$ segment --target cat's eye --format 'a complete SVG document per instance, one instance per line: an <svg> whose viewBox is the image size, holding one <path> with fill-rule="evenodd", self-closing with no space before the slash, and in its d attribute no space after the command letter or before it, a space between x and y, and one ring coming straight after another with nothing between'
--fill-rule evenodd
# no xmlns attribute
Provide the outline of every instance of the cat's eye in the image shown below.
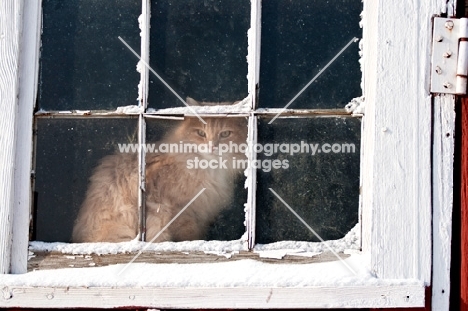
<svg viewBox="0 0 468 311"><path fill-rule="evenodd" d="M232 131L223 131L219 134L220 138L225 138L229 137L232 133Z"/></svg>
<svg viewBox="0 0 468 311"><path fill-rule="evenodd" d="M200 137L206 137L206 135L205 131L199 129L198 128L197 133Z"/></svg>

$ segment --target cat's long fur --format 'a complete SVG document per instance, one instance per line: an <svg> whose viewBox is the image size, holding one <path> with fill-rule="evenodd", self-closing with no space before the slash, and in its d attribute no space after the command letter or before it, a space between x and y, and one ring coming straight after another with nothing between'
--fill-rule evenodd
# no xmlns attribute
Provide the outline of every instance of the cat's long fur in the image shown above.
<svg viewBox="0 0 468 311"><path fill-rule="evenodd" d="M243 159L243 154L226 154L221 158L227 160L227 169L187 169L187 161L195 158L211 160L219 160L217 153L217 144L231 142L238 144L245 143L247 134L247 126L245 118L204 118L207 124L203 124L196 118L187 118L172 132L167 135L163 142L168 143L207 143L212 140L214 148L213 153L146 153L146 241L152 240L162 229L203 187L207 189L154 241L177 241L203 239L209 226L222 209L229 205L233 196L234 182L241 171L232 167L232 158ZM138 167L136 154L119 153L103 158L91 177L85 199L80 209L73 231L72 242L116 242L132 240L137 236L138 230ZM193 99L187 99L191 105L198 104ZM229 132L229 137L221 137ZM205 133L205 138L199 135Z"/></svg>

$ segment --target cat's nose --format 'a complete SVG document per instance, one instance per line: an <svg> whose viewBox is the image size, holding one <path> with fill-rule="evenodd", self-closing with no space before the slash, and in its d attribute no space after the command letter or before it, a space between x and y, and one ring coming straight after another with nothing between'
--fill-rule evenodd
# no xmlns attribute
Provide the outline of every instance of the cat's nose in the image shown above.
<svg viewBox="0 0 468 311"><path fill-rule="evenodd" d="M219 141L215 139L214 139L210 141L209 145L210 149L209 151L211 154L215 154L218 155L218 151Z"/></svg>
<svg viewBox="0 0 468 311"><path fill-rule="evenodd" d="M219 149L217 145L211 145L210 152L211 153L213 153L217 155L219 154Z"/></svg>

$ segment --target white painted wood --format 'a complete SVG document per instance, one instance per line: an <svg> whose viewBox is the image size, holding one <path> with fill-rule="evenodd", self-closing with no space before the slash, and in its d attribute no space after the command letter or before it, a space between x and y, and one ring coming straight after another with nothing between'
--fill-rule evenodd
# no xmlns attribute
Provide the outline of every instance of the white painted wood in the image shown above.
<svg viewBox="0 0 468 311"><path fill-rule="evenodd" d="M141 39L141 57L143 64L140 64L140 75L139 96L140 100L139 105L144 107L146 109L148 104L149 84L149 70L148 66L143 65L145 64L150 64L150 18L151 13L150 4L150 0L142 0L142 13L139 19L139 23Z"/></svg>
<svg viewBox="0 0 468 311"><path fill-rule="evenodd" d="M146 240L146 199L145 201L146 193L146 154L141 146L145 145L146 141L146 121L142 113L140 113L138 123L138 147L139 145L138 154L138 176L139 174L138 183L139 183L138 188L138 215L139 215L138 219L139 223L138 238L141 242ZM146 100L143 101L146 102Z"/></svg>
<svg viewBox="0 0 468 311"><path fill-rule="evenodd" d="M25 273L27 269L30 215L31 199L31 171L32 143L33 139L32 134L33 109L36 101L38 73L39 63L38 64L41 26L41 0L35 0L24 3L23 14L23 31L21 41L20 70L20 80L18 106L18 115L16 133L16 167L14 179L15 181L15 193L13 207L13 234L11 258L11 273Z"/></svg>
<svg viewBox="0 0 468 311"><path fill-rule="evenodd" d="M429 91L430 48L432 33L431 18L446 6L444 0L433 1L422 0L420 1L364 1L363 66L366 107L364 120L362 168L363 172L362 200L363 204L363 248L372 253L371 266L376 276L380 278L415 278L423 281L429 286L431 278L431 150L431 98Z"/></svg>
<svg viewBox="0 0 468 311"><path fill-rule="evenodd" d="M4 0L0 2L0 151L0 255L0 273L8 273L10 269L10 258L12 235L12 217L14 197L14 174L15 152L15 134L17 118L17 114L19 79L19 62L22 13L22 7L23 1L15 0Z"/></svg>
<svg viewBox="0 0 468 311"><path fill-rule="evenodd" d="M250 27L248 31L248 53L247 57L248 65L248 91L251 102L251 106L252 110L256 109L258 97L257 91L259 82L260 62L261 36L261 0L251 0ZM255 244L256 210L257 171L252 165L246 169L247 178L245 185L248 190L248 195L245 210L245 221L247 236L247 244L249 249L253 248ZM252 112L249 117L248 128L248 144L252 146L257 143L257 117ZM248 158L251 164L256 160L257 155L252 148L248 154Z"/></svg>
<svg viewBox="0 0 468 311"><path fill-rule="evenodd" d="M149 84L149 67L142 64L150 64L149 54L150 55L150 2L149 0L142 0L142 13L139 18L139 25L141 33L141 54L140 71L139 96L140 100L138 104L145 109L140 112L138 126L138 143L140 147L146 144L146 120L143 115L143 113L146 109L148 104ZM139 180L138 203L139 227L138 236L141 241L146 241L146 203L145 199L146 183L146 155L141 148L139 148L138 155L138 168Z"/></svg>
<svg viewBox="0 0 468 311"><path fill-rule="evenodd" d="M246 219L247 243L249 249L253 249L256 239L255 235L256 229L256 201L257 179L257 168L256 170L252 164L246 170L247 174L246 184L248 191L247 203L245 210ZM253 146L257 144L258 130L257 132L258 117L253 114L249 117L248 128L248 145ZM248 160L252 163L257 160L257 154L252 147L248 152Z"/></svg>
<svg viewBox="0 0 468 311"><path fill-rule="evenodd" d="M434 118L433 175L433 265L431 306L433 311L450 310L450 290L451 286L450 279L451 249L452 225L453 191L453 165L454 143L455 113L454 107L455 99L453 96L439 96L434 98ZM449 0L447 3L447 16L451 17L456 15L456 0Z"/></svg>
<svg viewBox="0 0 468 311"><path fill-rule="evenodd" d="M433 311L441 311L450 309L450 275L451 253L452 221L453 195L453 165L454 143L455 113L454 107L455 103L455 96L445 95L434 97L434 105L433 112L434 116L433 131L434 142L433 149L433 266L431 307ZM456 0L449 0L447 3L447 16L451 17L455 16Z"/></svg>
<svg viewBox="0 0 468 311"><path fill-rule="evenodd" d="M168 308L289 308L322 308L351 307L355 306L364 307L419 307L424 305L424 287L413 285L400 286L357 287L349 286L340 287L282 288L259 287L249 288L98 288L94 287L84 288L49 288L3 287L3 299L0 299L0 307L47 308L87 308L147 307L163 309Z"/></svg>
<svg viewBox="0 0 468 311"><path fill-rule="evenodd" d="M247 245L249 249L253 249L255 245L255 237L257 218L257 170L254 165L250 165L247 169L247 179L245 183L247 187L248 191L247 196L247 202L246 207L245 218L247 233ZM254 146L257 144L258 130L257 132L258 117L253 114L249 118L249 130L247 138L249 146ZM254 163L257 159L257 154L252 147L249 151L248 158L250 163Z"/></svg>
<svg viewBox="0 0 468 311"><path fill-rule="evenodd" d="M446 95L442 95L434 98L434 131L433 160L433 258L432 295L432 310L436 311L449 310L450 282L451 248L452 228L453 188L453 168L455 121L455 104L454 96Z"/></svg>
<svg viewBox="0 0 468 311"><path fill-rule="evenodd" d="M248 31L248 54L247 58L248 62L248 92L252 99L252 107L254 110L257 105L257 91L259 82L260 64L261 36L261 0L251 0L251 11L250 28Z"/></svg>

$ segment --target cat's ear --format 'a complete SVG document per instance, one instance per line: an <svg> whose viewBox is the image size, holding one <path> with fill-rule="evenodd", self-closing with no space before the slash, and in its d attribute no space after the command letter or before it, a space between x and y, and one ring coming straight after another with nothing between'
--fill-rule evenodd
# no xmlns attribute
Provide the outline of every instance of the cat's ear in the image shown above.
<svg viewBox="0 0 468 311"><path fill-rule="evenodd" d="M197 101L194 99L190 97L187 97L186 99L186 103L190 106L201 106L201 104Z"/></svg>

